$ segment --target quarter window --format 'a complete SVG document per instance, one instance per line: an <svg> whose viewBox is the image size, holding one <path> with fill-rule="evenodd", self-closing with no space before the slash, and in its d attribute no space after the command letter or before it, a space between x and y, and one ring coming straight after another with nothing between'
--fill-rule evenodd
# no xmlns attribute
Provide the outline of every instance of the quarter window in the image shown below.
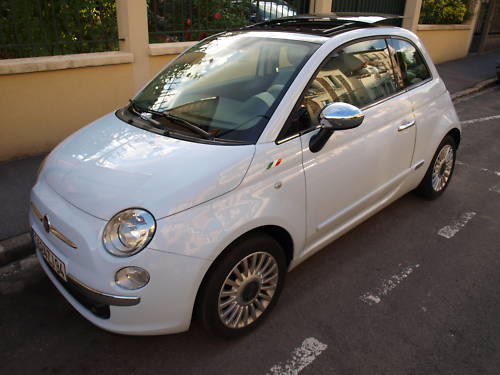
<svg viewBox="0 0 500 375"><path fill-rule="evenodd" d="M396 76L400 88L405 88L423 81L430 78L430 74L422 56L412 44L406 41L398 39L388 39L388 43L393 57Z"/></svg>
<svg viewBox="0 0 500 375"><path fill-rule="evenodd" d="M363 107L396 93L397 89L393 70L387 45L384 39L363 41L353 44L336 51L324 62L321 68L305 92L299 111L301 119L299 129L296 122L292 126L295 130L302 130L319 124L319 114L324 107L333 102L344 102L352 104L358 107Z"/></svg>

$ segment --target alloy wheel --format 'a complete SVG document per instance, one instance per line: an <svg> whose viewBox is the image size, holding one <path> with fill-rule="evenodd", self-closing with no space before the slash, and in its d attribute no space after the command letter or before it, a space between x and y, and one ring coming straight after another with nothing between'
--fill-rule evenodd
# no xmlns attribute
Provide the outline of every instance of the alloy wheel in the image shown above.
<svg viewBox="0 0 500 375"><path fill-rule="evenodd" d="M271 302L275 293L278 284L279 268L276 259L270 254L266 252L256 252L251 254L239 261L229 273L222 285L219 295L218 304L219 317L221 321L226 327L233 328L243 328L255 322L267 308Z"/></svg>
<svg viewBox="0 0 500 375"><path fill-rule="evenodd" d="M452 172L454 160L454 152L452 147L447 144L440 151L436 159L433 167L432 176L432 185L433 189L437 192L442 191L447 184Z"/></svg>

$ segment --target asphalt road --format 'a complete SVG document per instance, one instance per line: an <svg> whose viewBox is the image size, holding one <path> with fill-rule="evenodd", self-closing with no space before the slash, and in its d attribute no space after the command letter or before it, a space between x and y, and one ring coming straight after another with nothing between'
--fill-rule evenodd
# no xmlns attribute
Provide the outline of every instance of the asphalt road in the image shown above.
<svg viewBox="0 0 500 375"><path fill-rule="evenodd" d="M153 337L128 337L111 334L98 329L79 316L41 273L38 268L27 265L28 273L18 272L14 266L0 275L0 373L5 374L255 374L315 374L500 374L500 118L465 123L455 174L447 192L437 201L425 201L410 193L323 250L288 275L282 297L272 315L256 332L240 339L226 340L210 337L195 323L187 334ZM500 115L500 86L459 102L456 107L462 121Z"/></svg>

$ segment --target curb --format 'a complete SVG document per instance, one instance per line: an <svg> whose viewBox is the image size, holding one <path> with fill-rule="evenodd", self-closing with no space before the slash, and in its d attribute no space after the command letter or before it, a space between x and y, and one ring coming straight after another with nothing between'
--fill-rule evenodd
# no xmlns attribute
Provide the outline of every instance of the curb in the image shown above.
<svg viewBox="0 0 500 375"><path fill-rule="evenodd" d="M492 78L492 79L485 80L480 82L474 86L470 88L459 91L451 95L451 97L452 101L456 101L456 100L476 93L490 87L495 85L496 83L500 81L496 78Z"/></svg>
<svg viewBox="0 0 500 375"><path fill-rule="evenodd" d="M22 291L28 287L37 285L45 276L45 274L40 264L36 255L33 254L20 260L14 261L5 266L0 267L0 298L5 295L10 295L22 292Z"/></svg>
<svg viewBox="0 0 500 375"><path fill-rule="evenodd" d="M30 233L26 233L1 241L0 242L0 266L6 265L14 261L25 257L33 253L35 249L34 245L32 241Z"/></svg>

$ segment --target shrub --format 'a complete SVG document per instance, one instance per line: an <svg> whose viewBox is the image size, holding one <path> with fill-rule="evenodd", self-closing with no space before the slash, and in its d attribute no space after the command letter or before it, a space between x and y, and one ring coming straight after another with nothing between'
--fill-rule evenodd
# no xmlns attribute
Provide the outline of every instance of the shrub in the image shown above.
<svg viewBox="0 0 500 375"><path fill-rule="evenodd" d="M453 0L423 0L422 5L419 23L424 24L462 24L470 14L468 7L472 5L473 1Z"/></svg>
<svg viewBox="0 0 500 375"><path fill-rule="evenodd" d="M98 52L118 49L118 41L115 0L107 0L0 0L0 59L40 56Z"/></svg>

